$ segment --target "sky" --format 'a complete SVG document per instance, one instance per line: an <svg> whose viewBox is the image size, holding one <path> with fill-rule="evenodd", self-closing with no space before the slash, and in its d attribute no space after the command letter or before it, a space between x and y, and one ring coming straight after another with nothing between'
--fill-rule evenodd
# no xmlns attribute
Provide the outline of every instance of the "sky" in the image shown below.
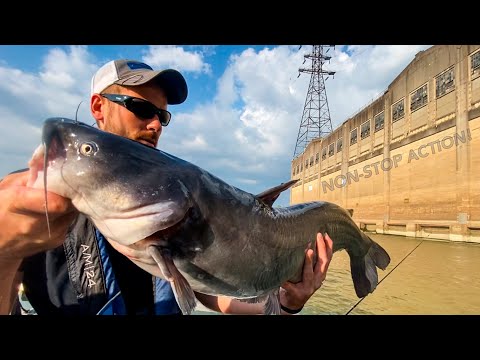
<svg viewBox="0 0 480 360"><path fill-rule="evenodd" d="M187 100L182 104L168 106L172 116L170 124L163 129L158 148L201 167L226 182L254 195L291 179L291 165L310 79L310 74L298 72L299 68L310 68L311 60L304 61L304 55L312 52L312 45L274 45L222 45L202 46L170 45L78 45L0 45L0 178L12 171L28 167L28 161L41 140L41 128L45 119L52 117L75 118L78 109L77 120L90 124L95 123L89 111L90 80L96 70L108 61L120 58L140 60L157 69L172 68L182 72L190 90ZM401 71L411 62L419 51L427 49L430 45L337 45L327 53L332 57L324 69L336 72L325 81L328 103L333 130L382 93ZM275 206L289 206L290 193L288 189L275 201Z"/></svg>

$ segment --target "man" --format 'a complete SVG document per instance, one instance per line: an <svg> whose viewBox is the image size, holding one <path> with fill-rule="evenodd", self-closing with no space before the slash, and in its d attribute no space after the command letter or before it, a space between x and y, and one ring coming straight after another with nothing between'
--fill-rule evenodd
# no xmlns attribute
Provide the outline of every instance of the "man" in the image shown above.
<svg viewBox="0 0 480 360"><path fill-rule="evenodd" d="M179 313L170 284L166 281L152 276L138 267L112 247L86 217L76 211L69 200L53 193L48 193L48 210L51 230L49 234L45 219L44 194L42 190L27 187L28 170L6 176L0 184L0 274L0 314L16 313L11 309L15 303L18 287L21 282L29 300L38 314L175 314ZM171 69L156 72L149 66L138 61L121 59L109 62L99 69L92 79L90 110L100 129L126 137L156 148L163 126L168 126L171 116L167 109L168 104L179 104L185 101L189 90L181 73ZM322 284L332 255L332 240L327 236L318 233L316 244L320 259L313 267L313 250L306 251L302 282L295 284L288 282L282 286L280 298L283 314L298 313L307 301ZM256 314L263 312L263 304L243 302L233 299L196 293L197 299L208 308L223 313Z"/></svg>

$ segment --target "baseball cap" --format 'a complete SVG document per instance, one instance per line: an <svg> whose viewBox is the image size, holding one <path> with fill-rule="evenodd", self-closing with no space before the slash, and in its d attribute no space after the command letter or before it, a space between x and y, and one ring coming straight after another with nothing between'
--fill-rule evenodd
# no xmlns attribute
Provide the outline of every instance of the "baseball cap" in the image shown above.
<svg viewBox="0 0 480 360"><path fill-rule="evenodd" d="M154 70L147 64L135 60L123 59L117 59L109 62L102 66L94 75L91 82L91 94L100 93L109 86L114 84L132 86L138 86L149 82L154 81L165 91L168 104L179 104L184 102L188 94L188 88L185 80L181 73L174 69Z"/></svg>

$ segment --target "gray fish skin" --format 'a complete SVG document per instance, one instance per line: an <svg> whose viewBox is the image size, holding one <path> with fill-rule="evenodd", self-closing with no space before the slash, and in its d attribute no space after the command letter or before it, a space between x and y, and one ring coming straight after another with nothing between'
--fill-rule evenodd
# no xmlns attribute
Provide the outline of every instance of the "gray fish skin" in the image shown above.
<svg viewBox="0 0 480 360"><path fill-rule="evenodd" d="M360 230L346 210L330 202L310 202L282 208L274 208L254 195L232 186L197 166L164 152L69 119L53 118L44 121L43 140L48 153L47 188L71 199L75 207L90 218L111 243L139 266L157 276L164 277L145 249L150 245L158 246L168 253L194 291L212 295L223 295L241 299L261 298L277 290L286 281L300 282L307 245L314 247L317 232L328 233L333 241L333 251L346 250L350 257L352 274L356 294L362 298L374 290L378 282L376 267L385 269L391 260L387 252ZM35 187L43 187L40 177L35 182ZM135 257L126 248L136 250Z"/></svg>

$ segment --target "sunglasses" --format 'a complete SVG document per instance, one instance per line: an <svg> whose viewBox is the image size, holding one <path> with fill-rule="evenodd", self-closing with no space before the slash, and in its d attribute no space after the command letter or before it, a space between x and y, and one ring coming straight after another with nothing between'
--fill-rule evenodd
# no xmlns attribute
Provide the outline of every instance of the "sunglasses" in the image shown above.
<svg viewBox="0 0 480 360"><path fill-rule="evenodd" d="M167 126L171 119L171 113L166 110L158 108L150 102L144 99L134 97L126 95L120 94L100 94L100 95L113 102L121 105L133 113L138 117L142 119L150 119L157 115L162 126Z"/></svg>

